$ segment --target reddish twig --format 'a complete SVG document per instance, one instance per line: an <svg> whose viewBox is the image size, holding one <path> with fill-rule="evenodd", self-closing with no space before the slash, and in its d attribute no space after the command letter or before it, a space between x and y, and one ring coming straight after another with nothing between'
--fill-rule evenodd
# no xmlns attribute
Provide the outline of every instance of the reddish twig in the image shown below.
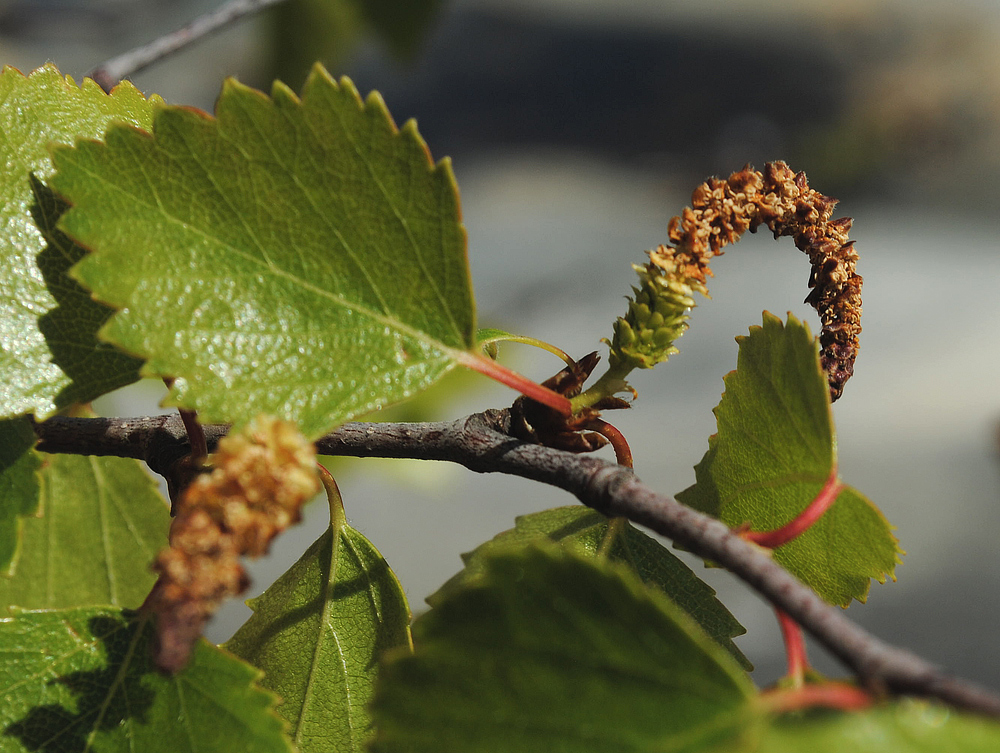
<svg viewBox="0 0 1000 753"><path fill-rule="evenodd" d="M773 549L792 540L800 535L817 522L830 507L837 498L845 485L840 482L838 478L836 464L824 486L819 493L802 512L791 521L778 529L762 532L742 531L738 534L746 540L763 547Z"/></svg>
<svg viewBox="0 0 1000 753"><path fill-rule="evenodd" d="M808 660L804 638L801 628L789 615L776 607L775 612L781 630L787 658L788 670L788 677L792 687L802 687L805 683L805 675L810 666Z"/></svg>
<svg viewBox="0 0 1000 753"><path fill-rule="evenodd" d="M179 413L189 437L191 448L191 459L193 463L198 463L204 460L208 456L207 440L200 424L197 420L197 412L178 408Z"/></svg>
<svg viewBox="0 0 1000 753"><path fill-rule="evenodd" d="M739 531L739 535L746 540L766 548L775 548L792 540L803 533L817 521L834 502L843 486L838 480L837 469L835 464L826 483L818 495L798 516L781 528L766 532ZM810 668L803 635L800 625L779 607L774 610L781 630L788 663L788 678L793 688L803 688L806 672Z"/></svg>
<svg viewBox="0 0 1000 753"><path fill-rule="evenodd" d="M460 352L457 357L459 363L517 391L529 398L553 409L562 415L567 417L572 415L572 409L568 398L524 376L505 367L489 358L466 352Z"/></svg>
<svg viewBox="0 0 1000 753"><path fill-rule="evenodd" d="M602 419L595 418L588 421L587 428L607 438L615 451L617 463L627 468L633 468L633 458L630 447L624 435L616 427Z"/></svg>

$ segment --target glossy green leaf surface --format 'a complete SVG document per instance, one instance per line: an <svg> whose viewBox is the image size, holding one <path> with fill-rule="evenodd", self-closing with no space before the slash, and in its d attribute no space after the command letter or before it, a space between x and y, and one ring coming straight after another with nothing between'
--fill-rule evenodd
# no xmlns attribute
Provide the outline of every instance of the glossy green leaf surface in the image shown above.
<svg viewBox="0 0 1000 753"><path fill-rule="evenodd" d="M398 655L383 668L373 708L377 731L373 749L380 752L513 751L523 753L692 750L750 735L758 719L751 706L752 684L734 659L656 588L649 588L623 565L580 555L564 547L525 547L485 558L482 574L465 587L453 591L414 623L414 654Z"/></svg>
<svg viewBox="0 0 1000 753"><path fill-rule="evenodd" d="M24 419L0 420L0 589L3 588L3 577L11 572L21 549L21 533L25 517L36 513L39 505L40 491L39 470L42 462L39 454L33 450L35 435Z"/></svg>
<svg viewBox="0 0 1000 753"><path fill-rule="evenodd" d="M908 699L863 712L843 713L816 711L803 714L790 714L777 718L768 728L757 748L733 748L731 753L801 753L806 750L810 753L918 753L992 753L1000 749L1000 724L993 720L959 713L921 701Z"/></svg>
<svg viewBox="0 0 1000 753"><path fill-rule="evenodd" d="M766 311L762 327L752 327L749 336L739 338L738 368L725 377L725 394L715 410L719 432L709 440L709 450L695 470L697 483L677 496L680 501L717 517L732 527L749 522L753 531L777 530L801 512L823 487L836 464L835 437L826 380L819 365L818 347L807 326L790 315L787 326ZM870 501L854 489L847 486L823 516L801 536L773 550L775 560L817 591L826 601L847 607L852 598L865 600L873 577L881 583L892 575L902 553L888 521Z"/></svg>
<svg viewBox="0 0 1000 753"><path fill-rule="evenodd" d="M397 130L377 93L363 102L349 80L336 83L318 66L306 82L301 100L279 83L270 97L229 80L223 89L215 119L190 108L158 107L151 136L126 127L110 129L105 144L88 142L54 152L58 173L52 185L73 204L60 226L93 251L73 272L101 300L120 310L101 330L102 337L147 359L143 374L176 377L169 403L197 410L202 421L240 421L261 412L297 422L305 435L316 437L341 422L411 396L437 380L474 346L474 307L455 183L448 161L434 165L412 121Z"/></svg>
<svg viewBox="0 0 1000 753"><path fill-rule="evenodd" d="M53 171L49 150L51 143L72 144L76 138L99 138L111 122L125 122L144 129L151 126L152 106L132 85L123 82L109 96L88 79L81 89L48 64L26 77L13 68L4 68L0 78L0 300L0 416L34 413L44 418L70 403L87 401L137 379L139 362L98 341L95 333L112 312L96 302L66 272L85 252L53 228L65 206L44 186Z"/></svg>
<svg viewBox="0 0 1000 753"><path fill-rule="evenodd" d="M167 504L139 462L122 458L43 454L41 505L37 515L23 522L21 554L11 578L0 578L0 615L11 605L27 609L51 609L104 604L127 608L139 608L156 579L149 567L156 553L166 546L170 518Z"/></svg>
<svg viewBox="0 0 1000 753"><path fill-rule="evenodd" d="M466 567L426 600L434 608L456 590L465 587L483 577L486 562L492 554L520 546L549 541L590 557L603 556L627 566L648 585L656 586L697 622L702 629L728 651L747 669L753 669L751 664L733 642L732 638L746 633L745 629L715 596L715 591L695 575L684 563L658 542L622 519L612 527L608 518L582 505L576 505L546 510L516 518L514 529L508 529L471 552L461 555Z"/></svg>
<svg viewBox="0 0 1000 753"><path fill-rule="evenodd" d="M379 659L388 649L410 647L410 614L404 593L393 572L373 545L339 518L307 552L261 596L248 602L255 613L226 644L226 648L265 672L260 684L283 698L278 713L289 723L289 735L301 753L361 753L370 734L371 718L367 707L372 697Z"/></svg>
<svg viewBox="0 0 1000 753"><path fill-rule="evenodd" d="M103 753L141 751L145 753L291 753L292 749L283 733L283 723L272 711L276 698L253 685L260 673L231 655L202 641L196 647L190 665L173 677L162 676L152 667L149 657L150 625L130 614L106 608L80 608L56 611L24 612L0 621L0 745L3 752L40 751L55 753Z"/></svg>

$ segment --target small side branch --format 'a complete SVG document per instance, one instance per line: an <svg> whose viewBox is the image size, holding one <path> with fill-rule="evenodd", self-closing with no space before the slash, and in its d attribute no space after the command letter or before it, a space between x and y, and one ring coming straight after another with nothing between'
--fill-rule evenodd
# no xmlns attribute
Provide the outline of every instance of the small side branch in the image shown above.
<svg viewBox="0 0 1000 753"><path fill-rule="evenodd" d="M510 436L508 411L489 411L450 422L402 424L349 423L316 442L319 454L364 457L412 458L456 462L478 473L501 472L545 483L567 490L585 504L610 517L624 517L672 539L693 553L722 565L787 614L850 668L866 689L934 698L965 710L1000 717L1000 695L972 683L952 677L917 655L882 642L845 617L840 610L827 604L757 546L750 544L720 521L710 518L643 484L630 470L609 461L522 442ZM183 424L178 416L131 419L82 419L58 417L35 425L40 451L132 457L146 460L155 471L188 452ZM210 451L227 430L226 426L204 426Z"/></svg>
<svg viewBox="0 0 1000 753"><path fill-rule="evenodd" d="M229 25L243 17L284 1L280 0L230 0L216 10L202 15L183 27L160 38L104 62L89 74L107 93L121 80Z"/></svg>

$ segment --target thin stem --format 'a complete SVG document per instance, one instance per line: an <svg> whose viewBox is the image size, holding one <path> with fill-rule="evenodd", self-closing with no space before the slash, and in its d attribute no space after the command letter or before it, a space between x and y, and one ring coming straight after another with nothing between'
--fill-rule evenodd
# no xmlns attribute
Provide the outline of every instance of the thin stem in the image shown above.
<svg viewBox="0 0 1000 753"><path fill-rule="evenodd" d="M191 457L193 462L198 463L204 460L208 456L207 442L203 430L197 420L197 412L179 408L178 411L188 433L191 445Z"/></svg>
<svg viewBox="0 0 1000 753"><path fill-rule="evenodd" d="M633 458L629 444L623 434L613 425L599 418L595 418L587 423L587 428L603 436L608 439L615 451L617 462L621 465L627 468L633 468Z"/></svg>
<svg viewBox="0 0 1000 753"><path fill-rule="evenodd" d="M598 547L597 554L600 557L607 557L610 553L615 543L624 530L627 519L620 517L608 520L608 526L604 534Z"/></svg>
<svg viewBox="0 0 1000 753"><path fill-rule="evenodd" d="M575 365L575 360L566 352L552 344L542 340L528 336L518 335L505 335L496 337L484 339L477 344L481 346L503 342L512 342L530 345L546 351L556 356L569 366Z"/></svg>
<svg viewBox="0 0 1000 753"><path fill-rule="evenodd" d="M630 448L624 436L617 428L601 419L594 419L588 423L588 427L606 437L611 443L615 450L617 463L628 468L633 468L633 460ZM620 517L609 519L608 526L598 548L598 556L607 557L613 547L615 542L624 531L627 519Z"/></svg>
<svg viewBox="0 0 1000 753"><path fill-rule="evenodd" d="M778 529L763 532L745 531L740 533L742 538L766 548L775 548L792 540L802 534L818 521L821 516L825 513L837 498L845 486L838 480L836 463L827 481L819 493L809 505L797 516L790 522Z"/></svg>
<svg viewBox="0 0 1000 753"><path fill-rule="evenodd" d="M862 689L850 684L838 682L825 682L793 688L778 688L762 692L758 699L758 703L765 710L774 713L797 711L809 708L822 707L846 711L859 710L869 707L873 701L872 695Z"/></svg>
<svg viewBox="0 0 1000 753"><path fill-rule="evenodd" d="M190 454L192 465L198 465L207 458L208 454L207 442L204 431L197 419L196 411L179 408L178 410L188 436L191 449ZM163 382L169 390L173 386L174 378L164 377Z"/></svg>
<svg viewBox="0 0 1000 753"><path fill-rule="evenodd" d="M622 392L631 391L635 396L635 391L630 388L625 378L632 370L632 368L609 368L592 386L571 400L573 413L592 406L605 397L610 397Z"/></svg>
<svg viewBox="0 0 1000 753"><path fill-rule="evenodd" d="M148 43L106 61L92 71L89 76L108 93L121 80L229 25L243 17L260 11L284 0L230 0L217 9L200 16L183 27Z"/></svg>
<svg viewBox="0 0 1000 753"><path fill-rule="evenodd" d="M564 416L572 415L571 403L569 399L490 359L468 352L462 351L457 356L458 362L463 365L514 389L529 398L552 408Z"/></svg>
<svg viewBox="0 0 1000 753"><path fill-rule="evenodd" d="M335 531L339 530L346 525L346 514L341 493L333 475L321 464L317 463L317 468L319 477L327 495L330 510L331 526Z"/></svg>
<svg viewBox="0 0 1000 753"><path fill-rule="evenodd" d="M804 686L806 672L809 666L804 637L800 626L783 610L776 608L775 612L780 626L786 653L788 666L788 678L793 688L800 688Z"/></svg>

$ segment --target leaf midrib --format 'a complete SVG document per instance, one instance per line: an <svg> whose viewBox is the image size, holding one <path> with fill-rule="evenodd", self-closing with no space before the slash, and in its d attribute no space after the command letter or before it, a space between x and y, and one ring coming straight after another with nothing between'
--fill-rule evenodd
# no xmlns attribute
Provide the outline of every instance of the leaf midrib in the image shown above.
<svg viewBox="0 0 1000 753"><path fill-rule="evenodd" d="M454 360L458 360L458 354L468 352L448 345L422 331L405 324L389 314L378 312L308 282L264 260L254 257L243 250L211 235L205 231L163 211L158 201L156 205L137 199L134 195L77 161L75 166L90 177L119 193L128 196L132 201L158 211L170 222L213 242L217 247L230 252L250 263L263 267L276 276L287 280L300 287L345 309L353 311L410 336L440 350ZM106 303L112 306L126 306L128 302L121 304L106 298ZM72 207L67 214L74 213L77 207ZM102 252L91 252L100 256ZM68 235L72 236L72 232L66 231ZM450 308L446 309L451 316Z"/></svg>
<svg viewBox="0 0 1000 753"><path fill-rule="evenodd" d="M312 194L301 181L297 171L290 169L259 128L255 119L251 117L249 121L256 131L262 144L267 146L275 160L285 171L309 202L310 206L334 237L336 237L344 251L364 278L372 292L385 309L389 308L379 289L365 267L357 257L352 247L347 242L340 230L331 224L315 203ZM220 122L217 131L220 138L228 142L250 162L252 158L245 152L241 144L232 139L222 128ZM256 239L255 234L241 217L245 228L260 249L270 268L274 269L274 264L268 258L263 248ZM225 193L219 189L213 177L209 176L219 195L229 203ZM191 153L200 167L201 162ZM308 121L304 121L306 126L312 130ZM208 170L203 168L204 174L209 175ZM456 333L461 333L456 326ZM454 327L454 316L452 320ZM234 215L238 214L233 210Z"/></svg>
<svg viewBox="0 0 1000 753"><path fill-rule="evenodd" d="M110 703L113 698L124 683L124 678L128 675L136 647L143 633L143 624L137 621L135 630L130 641L125 655L113 680L109 685L106 693L99 707L98 712L87 739L87 749L89 750L96 734L100 729ZM128 628L128 622L118 627L115 632ZM99 640L105 640L110 637L110 633L106 636L94 636Z"/></svg>
<svg viewBox="0 0 1000 753"><path fill-rule="evenodd" d="M313 693L314 682L320 670L321 658L321 647L328 629L336 647L337 653L341 660L340 666L344 669L343 649L331 623L331 608L337 575L340 545L343 532L335 517L330 524L331 543L330 548L329 574L325 580L322 593L323 605L317 627L317 632L314 640L313 651L303 694L303 698L295 724L293 741L298 748L301 744L304 721ZM351 703L347 699L345 713L348 719L348 729L353 733L354 726L350 719ZM345 674L345 687L349 698L350 686ZM354 747L352 739L349 743Z"/></svg>
<svg viewBox="0 0 1000 753"><path fill-rule="evenodd" d="M341 133L362 164L404 233L414 256L418 263L426 284L433 290L441 308L447 313L453 332L459 339L463 338L462 329L426 264L421 246L413 235L409 222L398 208L371 161L355 139L338 106L333 106L329 112L338 120ZM308 201L315 214L338 241L383 307L389 309L378 286L337 227L333 225L315 203L312 193L300 179L298 171L289 166L281 153L275 150L264 132L258 126L257 120L251 117L247 120L257 133L259 140L270 152L276 163L282 167ZM221 120L216 119L217 135L228 143L249 162L254 161L239 142L235 140L223 129ZM213 175L204 167L193 150L189 148L189 153L215 188L217 193L228 205L227 194L221 190ZM240 217L241 221L267 261L269 267L275 268L243 217L234 210L232 215ZM302 117L298 124L308 130L317 142L322 142L321 134L317 133L310 117ZM352 90L332 82L335 94L351 94ZM392 139L401 139L403 130L393 127ZM307 112L303 101L298 101L299 114L305 116ZM360 111L365 115L369 106L367 102L359 101ZM432 166L432 172L438 168Z"/></svg>
<svg viewBox="0 0 1000 753"><path fill-rule="evenodd" d="M345 127L343 119L335 109L335 114L341 124L342 132L367 170L369 175L382 194L393 214L404 230L426 280L433 290L438 299L440 304L448 314L455 334L461 337L462 332L454 315L439 289L434 278L427 269L419 246L412 234L409 224L397 209L388 192L376 174L374 167L351 136L350 131ZM399 139L402 132L397 128L393 136ZM362 112L367 111L368 103L362 103Z"/></svg>

